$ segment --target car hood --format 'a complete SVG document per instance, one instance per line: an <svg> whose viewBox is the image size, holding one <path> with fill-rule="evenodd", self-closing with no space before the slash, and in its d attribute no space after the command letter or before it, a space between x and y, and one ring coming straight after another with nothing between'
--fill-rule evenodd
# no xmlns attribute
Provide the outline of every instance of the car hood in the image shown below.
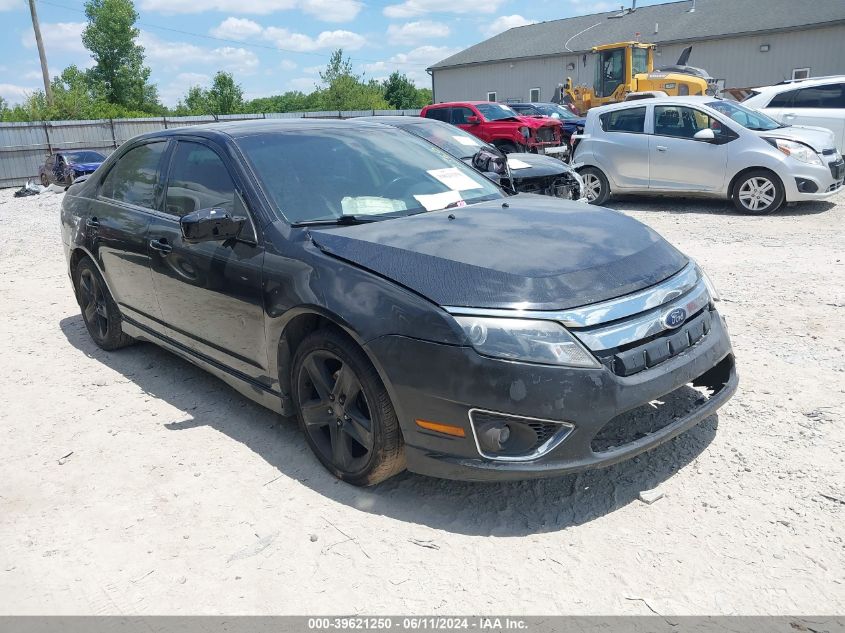
<svg viewBox="0 0 845 633"><path fill-rule="evenodd" d="M517 118L522 123L532 128L537 128L549 126L555 127L562 124L559 120L549 117L535 117L519 115Z"/></svg>
<svg viewBox="0 0 845 633"><path fill-rule="evenodd" d="M312 241L324 252L369 270L402 285L440 305L489 308L516 308L542 310L566 309L613 298L651 286L680 271L689 260L650 228L620 213L602 208L536 195L522 194L507 198L508 209L501 200L367 224L310 229Z"/></svg>
<svg viewBox="0 0 845 633"><path fill-rule="evenodd" d="M93 171L97 169L103 162L93 162L91 163L74 163L70 164L71 168L78 171Z"/></svg>
<svg viewBox="0 0 845 633"><path fill-rule="evenodd" d="M757 131L756 133L764 138L778 138L797 141L808 145L818 152L835 148L835 137L832 131L825 128L808 126L793 125L768 131Z"/></svg>
<svg viewBox="0 0 845 633"><path fill-rule="evenodd" d="M510 167L511 176L516 179L554 176L558 176L571 171L571 168L559 159L544 155L524 152L526 153L513 153L507 154L508 163ZM528 165L528 167L524 167L520 165Z"/></svg>

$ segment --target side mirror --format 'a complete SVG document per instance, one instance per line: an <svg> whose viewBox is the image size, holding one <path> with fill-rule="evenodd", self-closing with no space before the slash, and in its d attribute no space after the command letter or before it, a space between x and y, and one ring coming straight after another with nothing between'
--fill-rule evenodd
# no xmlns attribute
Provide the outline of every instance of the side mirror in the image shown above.
<svg viewBox="0 0 845 633"><path fill-rule="evenodd" d="M223 241L237 238L247 218L233 216L231 212L221 208L206 208L187 214L180 219L180 226L183 239L187 242Z"/></svg>
<svg viewBox="0 0 845 633"><path fill-rule="evenodd" d="M696 140L705 141L714 141L716 138L715 132L709 128L705 128L695 133L693 138Z"/></svg>
<svg viewBox="0 0 845 633"><path fill-rule="evenodd" d="M479 117L474 115L472 115L466 118L466 122L469 124L479 124L481 121Z"/></svg>

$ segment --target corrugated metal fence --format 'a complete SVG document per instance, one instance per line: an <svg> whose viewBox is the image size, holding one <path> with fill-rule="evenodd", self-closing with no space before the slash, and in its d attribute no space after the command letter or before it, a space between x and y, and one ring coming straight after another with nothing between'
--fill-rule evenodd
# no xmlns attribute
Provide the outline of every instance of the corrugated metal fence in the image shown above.
<svg viewBox="0 0 845 633"><path fill-rule="evenodd" d="M0 123L0 187L20 187L29 179L35 179L48 154L59 150L94 149L109 154L122 143L138 135L159 130L222 121L271 118L350 118L360 116L418 115L420 110L368 110L364 111L339 111L203 116L142 118L14 123Z"/></svg>

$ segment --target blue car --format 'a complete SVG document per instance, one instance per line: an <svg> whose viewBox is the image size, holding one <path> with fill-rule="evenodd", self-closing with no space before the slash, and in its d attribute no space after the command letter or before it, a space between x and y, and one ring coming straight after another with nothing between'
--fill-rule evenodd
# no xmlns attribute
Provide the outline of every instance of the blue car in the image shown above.
<svg viewBox="0 0 845 633"><path fill-rule="evenodd" d="M39 170L40 181L43 186L47 186L52 182L69 185L81 176L91 174L107 159L102 153L92 150L70 150L50 154Z"/></svg>
<svg viewBox="0 0 845 633"><path fill-rule="evenodd" d="M508 103L507 105L522 115L531 116L551 117L559 120L563 127L563 136L568 141L572 134L582 133L587 118L580 117L564 106L552 103L527 102L525 103Z"/></svg>

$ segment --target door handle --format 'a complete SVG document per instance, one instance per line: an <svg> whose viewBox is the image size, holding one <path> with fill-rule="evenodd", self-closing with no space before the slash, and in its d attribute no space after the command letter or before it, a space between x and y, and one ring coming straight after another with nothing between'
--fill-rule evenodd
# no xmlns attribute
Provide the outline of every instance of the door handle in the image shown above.
<svg viewBox="0 0 845 633"><path fill-rule="evenodd" d="M155 240L150 240L149 244L150 248L161 253L165 255L172 251L172 246L168 243L166 238L162 238Z"/></svg>
<svg viewBox="0 0 845 633"><path fill-rule="evenodd" d="M91 217L93 218L89 218L86 222L86 227L90 229L97 229L100 227L100 223L96 217Z"/></svg>
<svg viewBox="0 0 845 633"><path fill-rule="evenodd" d="M665 146L662 146L658 145L657 147L656 145L656 150L660 152L665 152L669 149Z"/></svg>

